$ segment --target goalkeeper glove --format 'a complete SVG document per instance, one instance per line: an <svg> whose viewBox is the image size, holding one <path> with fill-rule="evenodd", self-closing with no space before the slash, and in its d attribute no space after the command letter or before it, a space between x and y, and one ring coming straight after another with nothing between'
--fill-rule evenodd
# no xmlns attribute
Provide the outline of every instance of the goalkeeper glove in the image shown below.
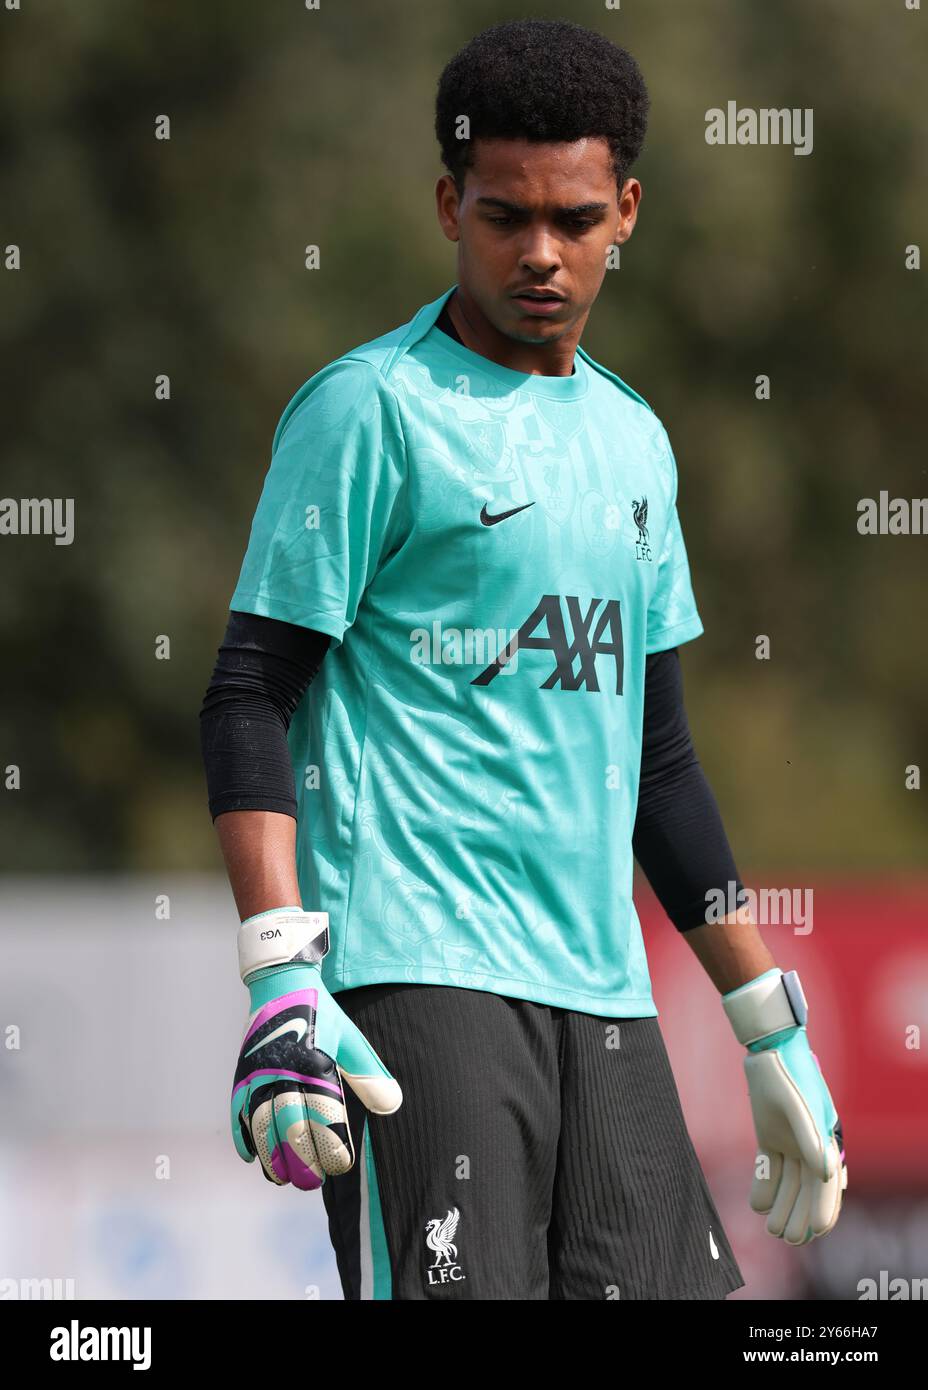
<svg viewBox="0 0 928 1390"><path fill-rule="evenodd" d="M797 973L774 968L721 997L737 1039L748 1048L744 1066L759 1149L749 1205L758 1213L768 1214L767 1231L793 1245L802 1245L831 1230L837 1221L847 1180L841 1124L815 1055L810 1050L806 1031L807 1005Z"/></svg>
<svg viewBox="0 0 928 1390"><path fill-rule="evenodd" d="M359 1030L333 999L321 977L321 962L328 949L328 915L293 907L273 909L246 919L238 930L239 971L250 992L250 1010L233 1083L231 1114L232 1135L239 1155L250 1164L258 1156L265 1177L271 1182L311 1190L321 1187L327 1174L341 1174L352 1167L355 1158L342 1085L345 1080L372 1114L392 1114L402 1104L401 1088Z"/></svg>

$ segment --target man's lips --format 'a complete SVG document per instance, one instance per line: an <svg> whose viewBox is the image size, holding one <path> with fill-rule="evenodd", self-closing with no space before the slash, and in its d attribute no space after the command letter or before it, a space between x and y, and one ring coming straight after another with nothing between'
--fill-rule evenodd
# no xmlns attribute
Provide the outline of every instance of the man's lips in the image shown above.
<svg viewBox="0 0 928 1390"><path fill-rule="evenodd" d="M512 296L515 300L526 313L538 315L554 313L565 300L557 291L532 290L518 292Z"/></svg>
<svg viewBox="0 0 928 1390"><path fill-rule="evenodd" d="M563 301L564 297L561 292L553 288L535 287L528 287L514 293L513 297L522 298L555 298Z"/></svg>

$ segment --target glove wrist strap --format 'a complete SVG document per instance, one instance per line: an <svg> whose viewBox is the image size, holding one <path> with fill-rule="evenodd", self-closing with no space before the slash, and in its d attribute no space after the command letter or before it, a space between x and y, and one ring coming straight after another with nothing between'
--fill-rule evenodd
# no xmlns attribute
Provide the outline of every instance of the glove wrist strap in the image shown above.
<svg viewBox="0 0 928 1390"><path fill-rule="evenodd" d="M796 971L783 972L775 967L752 981L722 996L723 1006L739 1042L747 1046L780 1031L805 1026L808 1012L806 1000Z"/></svg>
<svg viewBox="0 0 928 1390"><path fill-rule="evenodd" d="M243 921L238 932L238 955L240 975L243 981L255 972L268 967L289 964L319 964L329 949L328 914L324 912L305 912L299 907L283 907L258 914Z"/></svg>

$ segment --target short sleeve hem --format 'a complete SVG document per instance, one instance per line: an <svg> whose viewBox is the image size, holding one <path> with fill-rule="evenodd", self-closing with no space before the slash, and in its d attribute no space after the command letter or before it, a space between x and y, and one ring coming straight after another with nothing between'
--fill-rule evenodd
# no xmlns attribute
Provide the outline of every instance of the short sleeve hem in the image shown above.
<svg viewBox="0 0 928 1390"><path fill-rule="evenodd" d="M646 654L649 655L665 650L696 638L704 632L704 628L699 616L695 616L669 627L662 628L653 633L649 633L646 644Z"/></svg>
<svg viewBox="0 0 928 1390"><path fill-rule="evenodd" d="M242 592L235 590L229 605L231 611L244 611L259 616L275 619L318 631L340 642L348 625L342 617L309 610L292 602L255 593Z"/></svg>

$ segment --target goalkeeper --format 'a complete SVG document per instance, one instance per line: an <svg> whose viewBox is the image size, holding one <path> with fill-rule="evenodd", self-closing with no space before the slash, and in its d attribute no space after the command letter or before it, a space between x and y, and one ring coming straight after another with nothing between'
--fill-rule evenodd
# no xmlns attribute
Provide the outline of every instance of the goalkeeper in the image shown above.
<svg viewBox="0 0 928 1390"><path fill-rule="evenodd" d="M758 1143L750 1202L772 1235L797 1246L826 1233L838 1218L846 1175L839 1117L807 1038L805 997L795 971L782 972L750 921L708 921L706 902L740 882L714 797L696 758L685 713L679 647L702 634L679 517L677 466L665 428L646 401L578 342L603 281L608 250L631 236L642 187L628 172L643 143L648 97L634 59L601 36L563 21L519 20L484 31L449 62L439 84L435 126L448 172L437 183L438 223L458 249L457 282L402 325L330 362L300 389L283 413L200 723L210 801L240 918L239 965L251 1006L231 1091L234 1144L274 1184L321 1190L346 1299L721 1299L744 1283L689 1136L660 1031L632 889L634 857L715 987L740 1045Z"/></svg>

